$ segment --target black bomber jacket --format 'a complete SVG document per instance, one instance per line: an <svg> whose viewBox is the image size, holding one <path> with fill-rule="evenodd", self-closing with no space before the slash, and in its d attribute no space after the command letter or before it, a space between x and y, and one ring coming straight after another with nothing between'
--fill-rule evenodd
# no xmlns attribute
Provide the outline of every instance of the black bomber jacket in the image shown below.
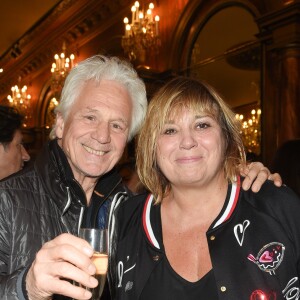
<svg viewBox="0 0 300 300"><path fill-rule="evenodd" d="M239 183L229 185L227 196L222 210L207 232L207 240L218 292L218 300L280 299L300 299L300 286L299 282L300 268L300 199L287 187L276 188L272 182L266 182L258 193L242 190ZM162 235L157 223L160 218L160 205L154 205L153 196L144 194L130 199L120 205L117 215L117 247L112 258L114 263L111 267L110 273L114 286L114 300L134 300L141 299L142 292L149 278L166 254L163 245ZM160 295L156 300L170 299L165 295ZM159 286L156 291L160 291Z"/></svg>

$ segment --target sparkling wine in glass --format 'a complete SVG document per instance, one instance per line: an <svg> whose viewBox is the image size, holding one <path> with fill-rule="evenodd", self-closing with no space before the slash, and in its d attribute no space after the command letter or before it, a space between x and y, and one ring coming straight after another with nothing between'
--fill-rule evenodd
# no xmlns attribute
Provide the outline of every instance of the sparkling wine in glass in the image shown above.
<svg viewBox="0 0 300 300"><path fill-rule="evenodd" d="M100 299L101 295L102 295L106 279L107 272L108 266L108 233L106 229L82 228L79 231L79 237L85 239L92 247L95 251L93 255L92 260L96 267L96 272L95 277L99 283L97 287L92 289L88 289L92 292L92 300Z"/></svg>

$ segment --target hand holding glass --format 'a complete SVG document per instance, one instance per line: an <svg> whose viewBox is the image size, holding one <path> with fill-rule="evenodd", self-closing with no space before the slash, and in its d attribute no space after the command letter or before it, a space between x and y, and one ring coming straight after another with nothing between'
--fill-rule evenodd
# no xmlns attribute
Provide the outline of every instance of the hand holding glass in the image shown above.
<svg viewBox="0 0 300 300"><path fill-rule="evenodd" d="M100 299L105 284L108 265L108 235L107 230L100 229L86 228L81 228L79 231L79 237L86 240L92 247L95 251L93 255L92 260L96 267L96 272L95 277L99 283L97 287L93 289L89 289L92 293L92 300L96 299Z"/></svg>

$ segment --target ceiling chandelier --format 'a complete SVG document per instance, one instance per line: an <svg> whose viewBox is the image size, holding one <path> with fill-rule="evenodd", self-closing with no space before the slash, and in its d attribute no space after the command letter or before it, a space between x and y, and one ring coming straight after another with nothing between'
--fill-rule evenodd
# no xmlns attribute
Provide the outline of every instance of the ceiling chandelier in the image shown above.
<svg viewBox="0 0 300 300"><path fill-rule="evenodd" d="M30 105L31 95L27 93L27 86L25 85L21 88L19 88L17 84L11 88L12 94L7 96L8 102L9 100L9 105L15 108L18 112L24 116L23 124L23 128L28 126L29 119L31 118L31 114Z"/></svg>
<svg viewBox="0 0 300 300"><path fill-rule="evenodd" d="M62 52L59 54L55 54L54 57L55 61L52 64L51 71L52 75L51 82L51 89L55 95L59 95L61 91L66 77L71 69L73 68L74 64L75 55L73 54L72 54L68 57L66 53L66 45L64 41L62 48Z"/></svg>
<svg viewBox="0 0 300 300"><path fill-rule="evenodd" d="M159 48L160 44L159 31L159 23L160 19L158 15L154 16L153 12L154 4L150 3L148 8L146 12L140 8L140 4L137 0L131 8L132 15L130 24L127 17L124 18L125 29L125 33L122 38L122 46L124 50L124 53L128 56L131 61L137 60L141 62L145 62L147 55L154 55L158 53Z"/></svg>

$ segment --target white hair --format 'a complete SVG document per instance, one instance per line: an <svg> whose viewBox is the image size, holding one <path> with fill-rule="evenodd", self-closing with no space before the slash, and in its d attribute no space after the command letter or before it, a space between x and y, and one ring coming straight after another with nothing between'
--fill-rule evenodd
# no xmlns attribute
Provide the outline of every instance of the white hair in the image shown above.
<svg viewBox="0 0 300 300"><path fill-rule="evenodd" d="M128 92L132 102L133 108L131 126L129 130L128 141L132 139L139 130L144 120L147 108L147 102L145 84L134 69L132 65L126 61L115 57L108 57L101 55L96 55L81 62L71 70L65 81L59 105L55 109L56 114L61 113L62 117L66 119L72 105L75 101L84 85L87 81L92 80L99 82L102 80L113 80L123 85ZM55 131L57 126L55 124L50 134L50 138L52 139L56 137Z"/></svg>

